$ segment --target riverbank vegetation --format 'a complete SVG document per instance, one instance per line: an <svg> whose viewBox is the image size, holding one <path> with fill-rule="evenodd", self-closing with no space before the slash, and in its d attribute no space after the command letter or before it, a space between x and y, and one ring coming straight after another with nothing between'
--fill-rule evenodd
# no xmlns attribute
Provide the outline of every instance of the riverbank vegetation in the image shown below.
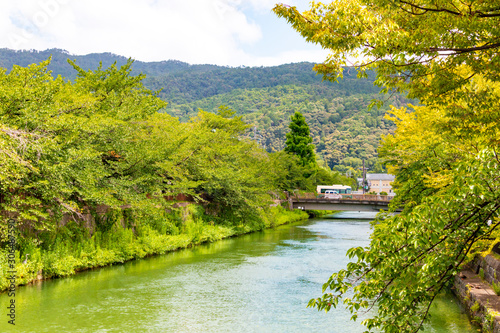
<svg viewBox="0 0 500 333"><path fill-rule="evenodd" d="M420 105L407 108L393 108L387 119L397 123L395 134L385 136L379 151L390 172L395 174L396 197L391 203L392 209L403 208L402 214L385 217L375 223L370 247L352 249L347 253L353 261L345 269L333 274L323 287L323 295L308 304L326 312L342 303L352 312L354 320L367 309L374 309L363 322L370 331L401 332L417 332L426 320L430 306L439 293L451 283L453 279L474 254L483 251L498 237L497 229L500 224L500 168L499 147L500 129L499 28L500 13L496 1L371 1L357 0L347 2L335 1L330 4L313 3L311 10L299 14L295 7L275 6L275 12L286 19L309 41L318 43L333 52L324 64L316 66L316 70L328 79L335 80L342 76L342 65L357 57L361 77L366 70L374 69L377 73L376 83L386 91L406 92L410 98L418 99Z"/></svg>
<svg viewBox="0 0 500 333"><path fill-rule="evenodd" d="M89 229L80 227L77 222L72 221L54 231L49 231L38 234L39 247L29 244L22 246L17 253L18 258L28 254L30 259L25 263L18 260L15 269L17 275L16 284L23 285L45 279L70 276L80 271L121 263L131 260L143 258L218 240L306 219L310 216L304 211L288 211L281 207L272 207L261 212L262 225L258 226L241 223L237 225L218 225L213 222L214 216L205 214L203 207L193 203L166 215L154 225L143 224L136 220L137 228L123 228L121 216L113 214L100 218L107 218L112 225L108 230L96 230L91 235ZM3 247L0 251L0 291L6 290L10 286L9 273L10 269L7 263L8 251ZM165 228L174 226L177 230L166 234Z"/></svg>
<svg viewBox="0 0 500 333"><path fill-rule="evenodd" d="M54 78L47 69L50 59L42 63L0 71L0 236L3 260L14 245L19 278L15 283L25 283L39 275L43 278L68 275L79 270L115 263L261 229L308 216L302 212L287 212L279 206L285 191L301 190L314 191L316 184L350 181L327 168L320 167L314 160L305 167L295 155L284 152L270 154L245 135L249 126L226 107L219 107L217 114L201 111L184 123L165 113L160 113L166 104L142 84L143 75L130 76L132 61L119 68L115 65L85 71L70 61L78 75L73 83L60 77ZM5 286L6 261L2 261L0 286ZM191 203L195 209L184 215L186 202ZM15 234L8 227L8 220L15 221Z"/></svg>

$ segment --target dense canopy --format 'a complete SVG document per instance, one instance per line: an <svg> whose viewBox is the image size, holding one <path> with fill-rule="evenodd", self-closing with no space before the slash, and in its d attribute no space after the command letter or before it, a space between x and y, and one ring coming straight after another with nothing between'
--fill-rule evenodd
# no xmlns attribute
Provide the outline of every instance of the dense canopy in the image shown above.
<svg viewBox="0 0 500 333"><path fill-rule="evenodd" d="M162 215L171 204L164 197L174 197L179 194L188 195L217 208L216 212L221 215L256 217L247 221L259 221L257 208L267 205L271 199L267 191L275 189L275 170L271 166L271 157L251 141L238 139L248 126L237 117L226 117L201 111L187 123L181 123L175 118L159 112L166 105L154 93L144 88L141 82L144 76L130 76L132 61L119 68L114 65L106 69L100 67L92 71L85 71L73 64L78 73L75 84L52 76L46 69L49 61L25 68L16 66L8 75L5 70L0 73L0 208L3 223L9 215L19 219L21 238L29 239L40 232L57 230L61 217L68 214L75 220L81 219L83 214L105 204L111 210L120 211L126 207L133 216L140 217L144 221ZM0 235L7 237L4 229Z"/></svg>

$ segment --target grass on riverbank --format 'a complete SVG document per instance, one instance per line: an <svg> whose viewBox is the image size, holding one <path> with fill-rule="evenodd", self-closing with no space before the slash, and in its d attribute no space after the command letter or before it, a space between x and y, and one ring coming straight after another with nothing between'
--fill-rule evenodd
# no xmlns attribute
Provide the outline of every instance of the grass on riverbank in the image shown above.
<svg viewBox="0 0 500 333"><path fill-rule="evenodd" d="M182 215L182 221L177 227L169 222L163 225L173 225L173 230L169 229L169 235L164 227L145 224L135 228L123 228L120 223L116 223L107 231L96 231L91 237L87 230L81 230L70 223L58 230L48 250L39 246L26 249L21 253L17 250L16 257L16 285L25 285L37 280L69 276L79 271L121 263L131 260L169 252L208 242L213 242L226 238L306 219L309 215L303 211L288 211L281 207L274 207L260 212L259 223L232 225L216 224L212 221L213 217L201 213L199 207L191 205L169 216L170 219L178 219ZM8 255L6 250L0 248L0 291L5 291L10 285L10 270L7 265ZM30 255L26 263L22 263L26 253Z"/></svg>

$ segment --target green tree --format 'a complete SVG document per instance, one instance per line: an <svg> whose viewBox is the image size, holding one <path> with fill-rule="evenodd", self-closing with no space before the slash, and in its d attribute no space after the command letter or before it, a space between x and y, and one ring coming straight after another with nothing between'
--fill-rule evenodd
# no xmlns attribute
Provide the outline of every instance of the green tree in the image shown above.
<svg viewBox="0 0 500 333"><path fill-rule="evenodd" d="M75 83L68 82L59 77L54 79L47 70L49 60L40 64L32 65L26 68L15 66L9 74L0 73L1 94L0 114L2 133L2 160L4 179L0 184L1 210L11 212L19 218L20 224L35 232L55 229L61 217L65 212L77 217L85 210L101 204L117 209L127 203L133 207L145 201L146 193L151 193L152 188L147 186L140 165L146 152L139 150L135 140L146 119L154 114L166 104L141 85L141 77L129 77L131 61L119 69L114 65L109 68L86 72L74 65L79 74Z"/></svg>
<svg viewBox="0 0 500 333"><path fill-rule="evenodd" d="M295 8L278 4L274 11L285 18L308 40L318 43L332 51L331 58L315 68L332 80L341 76L341 67L348 60L356 59L360 70L372 68L377 70L377 83L388 91L392 89L408 92L410 97L419 99L421 106L393 109L389 118L397 124L396 133L385 137L379 151L390 172L396 174L396 197L390 206L405 208L398 216L381 216L374 227L370 247L350 249L347 254L353 260L345 269L333 274L323 288L324 295L308 304L327 311L342 301L356 319L362 308L377 309L363 322L369 330L382 330L386 332L417 332L423 325L432 302L474 254L488 247L488 239L497 237L495 232L500 223L500 183L497 175L500 168L498 153L500 90L499 64L500 10L495 1L435 1L427 0L393 1L377 0L371 1L353 0L349 1L335 1L327 5L313 3L311 10L300 14Z"/></svg>
<svg viewBox="0 0 500 333"><path fill-rule="evenodd" d="M217 115L200 110L197 117L192 118L190 122L182 125L188 138L184 144L187 148L183 160L182 168L187 172L187 180L198 183L193 189L195 193L206 200L209 208L220 220L224 220L228 223L259 223L259 208L269 206L270 197L268 192L275 189L275 177L268 154L253 141L240 138L248 126L238 117L229 117L233 113L227 108L221 108L222 115Z"/></svg>
<svg viewBox="0 0 500 333"><path fill-rule="evenodd" d="M299 157L303 166L315 163L314 145L312 143L312 137L310 136L310 132L309 127L306 122L304 116L298 111L291 117L291 121L289 127L292 130L286 134L286 143L285 152L296 155Z"/></svg>

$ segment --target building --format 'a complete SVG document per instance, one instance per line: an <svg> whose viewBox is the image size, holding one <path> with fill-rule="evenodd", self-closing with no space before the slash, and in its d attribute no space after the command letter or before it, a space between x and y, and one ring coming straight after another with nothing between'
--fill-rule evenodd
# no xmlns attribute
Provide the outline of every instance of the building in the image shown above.
<svg viewBox="0 0 500 333"><path fill-rule="evenodd" d="M372 173L374 174L366 174L366 178L368 183L369 188L369 192L376 192L378 195L381 192L385 192L389 195L395 195L391 185L395 178L395 176L390 174ZM359 185L362 186L363 178L358 178L357 180Z"/></svg>

